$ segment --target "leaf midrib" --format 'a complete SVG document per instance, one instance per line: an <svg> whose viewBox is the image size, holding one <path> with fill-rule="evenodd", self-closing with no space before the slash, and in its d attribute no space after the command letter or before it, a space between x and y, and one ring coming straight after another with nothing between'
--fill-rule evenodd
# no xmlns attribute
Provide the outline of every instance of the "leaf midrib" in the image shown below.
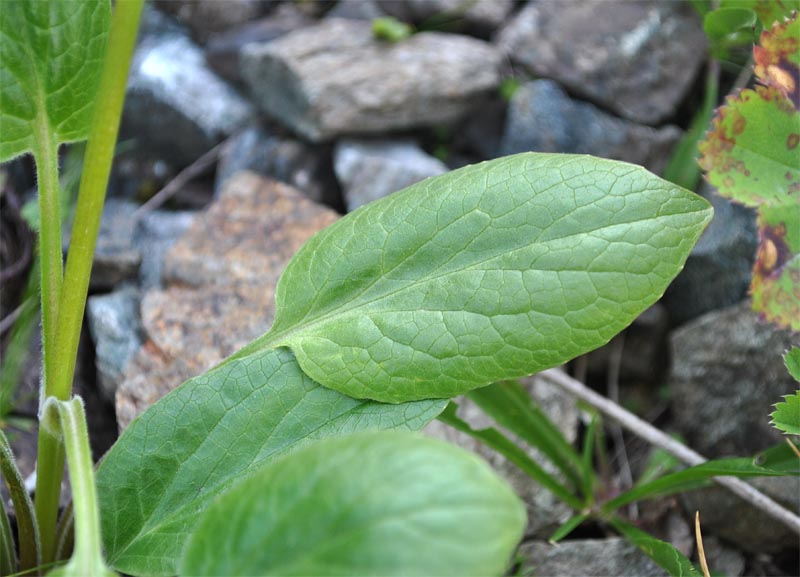
<svg viewBox="0 0 800 577"><path fill-rule="evenodd" d="M457 270L451 270L416 281L411 281L404 286L385 293L343 310L341 305L334 308L318 316L282 331L276 331L272 329L254 341L243 356L248 356L261 350L275 348L281 346L290 346L291 338L316 326L323 325L338 316L348 316L366 308L379 301L396 296L404 291L418 288L422 285L442 279L450 275L472 270L495 259L524 250L530 249L533 243L529 243L511 250L489 256ZM577 236L590 235L597 232L638 223L680 217L704 211L705 209L689 212L665 215L660 215L602 226L594 229L576 232L549 239L540 244L544 245L569 239ZM532 270L556 272L556 269L529 269ZM589 274L597 274L605 271L597 271ZM362 292L362 294L374 286L374 284Z"/></svg>

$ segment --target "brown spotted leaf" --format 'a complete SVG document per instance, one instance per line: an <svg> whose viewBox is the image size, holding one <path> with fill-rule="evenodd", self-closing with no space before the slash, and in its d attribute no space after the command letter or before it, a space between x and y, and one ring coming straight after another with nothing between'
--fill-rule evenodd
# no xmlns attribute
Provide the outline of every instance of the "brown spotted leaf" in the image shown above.
<svg viewBox="0 0 800 577"><path fill-rule="evenodd" d="M795 331L800 331L800 203L793 206L776 208L762 207L759 213L759 225L760 243L758 255L754 268L751 289L754 310L758 311L766 320L789 328Z"/></svg>
<svg viewBox="0 0 800 577"><path fill-rule="evenodd" d="M785 98L791 101L795 109L800 109L800 21L795 13L792 19L783 23L775 23L771 30L766 30L762 33L759 46L754 47L754 72L762 83L775 88L781 92Z"/></svg>
<svg viewBox="0 0 800 577"><path fill-rule="evenodd" d="M797 204L800 196L800 113L777 87L758 86L753 90L743 90L736 96L729 97L726 105L719 109L711 130L699 147L701 154L700 165L706 171L709 182L718 188L718 193L748 206L792 206Z"/></svg>

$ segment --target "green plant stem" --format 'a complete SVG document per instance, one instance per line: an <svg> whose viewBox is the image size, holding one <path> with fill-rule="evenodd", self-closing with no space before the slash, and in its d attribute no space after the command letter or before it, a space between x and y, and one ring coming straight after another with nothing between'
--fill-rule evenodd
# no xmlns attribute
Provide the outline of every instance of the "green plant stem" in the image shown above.
<svg viewBox="0 0 800 577"><path fill-rule="evenodd" d="M14 546L14 542L8 516L2 499L0 499L0 575L10 575L16 571L16 554Z"/></svg>
<svg viewBox="0 0 800 577"><path fill-rule="evenodd" d="M92 458L82 400L77 397L69 401L61 401L50 398L45 405L43 419L46 421L44 425L54 437L62 441L66 451L73 502L75 521L75 545L72 557L62 572L69 575L79 575L89 577L106 575L110 573L103 560L100 520L96 491Z"/></svg>
<svg viewBox="0 0 800 577"><path fill-rule="evenodd" d="M54 352L59 305L62 287L63 275L61 224L58 172L58 144L47 129L47 119L40 119L37 123L37 137L34 153L37 175L40 218L39 246L41 265L42 330L43 352L43 380L45 394L49 394L54 371ZM44 402L45 395L41 395L40 402Z"/></svg>
<svg viewBox="0 0 800 577"><path fill-rule="evenodd" d="M0 430L0 469L13 502L16 516L19 541L19 561L21 570L27 570L41 565L40 539L32 502L25 488L24 481L17 467L8 441L4 433Z"/></svg>
<svg viewBox="0 0 800 577"><path fill-rule="evenodd" d="M45 396L65 400L70 396L80 334L94 253L125 93L126 82L144 0L120 0L115 6L87 148L64 280L58 307L58 323L55 334L52 364L55 373L46 381ZM40 435L39 446L36 495L36 511L42 538L44 562L52 562L55 548L55 531L64 458L63 450L50 435ZM52 223L42 210L42 230ZM43 269L47 269L47 263L43 260Z"/></svg>

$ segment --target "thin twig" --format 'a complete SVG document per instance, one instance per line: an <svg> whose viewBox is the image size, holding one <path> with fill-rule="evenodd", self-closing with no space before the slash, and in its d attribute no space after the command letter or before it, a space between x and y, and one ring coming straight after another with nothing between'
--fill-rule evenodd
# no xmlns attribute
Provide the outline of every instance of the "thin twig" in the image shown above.
<svg viewBox="0 0 800 577"><path fill-rule="evenodd" d="M597 409L608 417L616 421L626 429L665 451L690 466L698 465L708 461L705 457L667 435L622 407L590 389L563 372L553 369L540 373L541 377ZM782 506L750 485L735 477L714 477L714 481L784 524L793 531L800 534L800 516Z"/></svg>
<svg viewBox="0 0 800 577"><path fill-rule="evenodd" d="M146 202L135 211L133 218L138 219L148 212L155 209L159 208L184 186L194 178L202 173L212 164L216 161L222 148L228 141L223 141L212 148L192 163L181 171L160 190Z"/></svg>

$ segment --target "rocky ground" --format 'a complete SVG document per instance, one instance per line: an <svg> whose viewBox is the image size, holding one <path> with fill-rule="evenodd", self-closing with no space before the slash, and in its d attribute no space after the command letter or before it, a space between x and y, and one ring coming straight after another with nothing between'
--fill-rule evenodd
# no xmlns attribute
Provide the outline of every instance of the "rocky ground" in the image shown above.
<svg viewBox="0 0 800 577"><path fill-rule="evenodd" d="M274 284L291 256L310 236L347 212L417 181L472 162L527 150L592 154L640 164L659 174L699 103L706 52L702 23L687 3L669 2L458 0L356 0L284 2L157 1L147 8L129 83L120 144L96 256L77 388L88 398L98 457L137 414L190 376L203 371L265 331L272 321ZM703 187L699 192L712 202L717 215L665 297L613 342L566 367L605 393L609 371L619 370L621 403L710 457L750 455L782 440L767 424L772 403L793 389L779 358L793 337L760 322L745 301L757 239L754 214ZM758 511L719 489L643 504L637 515L642 526L694 555L690 517L701 503L711 569L730 575L797 575L798 539ZM663 575L662 571L632 546L598 526L587 526L556 547L545 541L571 511L502 458L437 422L428 431L478 451L508 478L529 506L530 526L520 553L521 567L541 575ZM577 440L587 424L575 401L532 377L525 384L570 440ZM627 434L612 458L611 485L624 488L623 455L635 475L643 469L653 450ZM421 32L395 44L374 38L371 19L391 15L416 26ZM783 477L758 486L791 508L800 509L800 484ZM3 167L8 188L21 197L34 187L28 160ZM31 355L18 413L35 413L37 355ZM189 166L192 174L160 207L142 203ZM30 435L15 435L26 474L34 468ZM463 402L462 417L477 427L486 419L475 407Z"/></svg>

